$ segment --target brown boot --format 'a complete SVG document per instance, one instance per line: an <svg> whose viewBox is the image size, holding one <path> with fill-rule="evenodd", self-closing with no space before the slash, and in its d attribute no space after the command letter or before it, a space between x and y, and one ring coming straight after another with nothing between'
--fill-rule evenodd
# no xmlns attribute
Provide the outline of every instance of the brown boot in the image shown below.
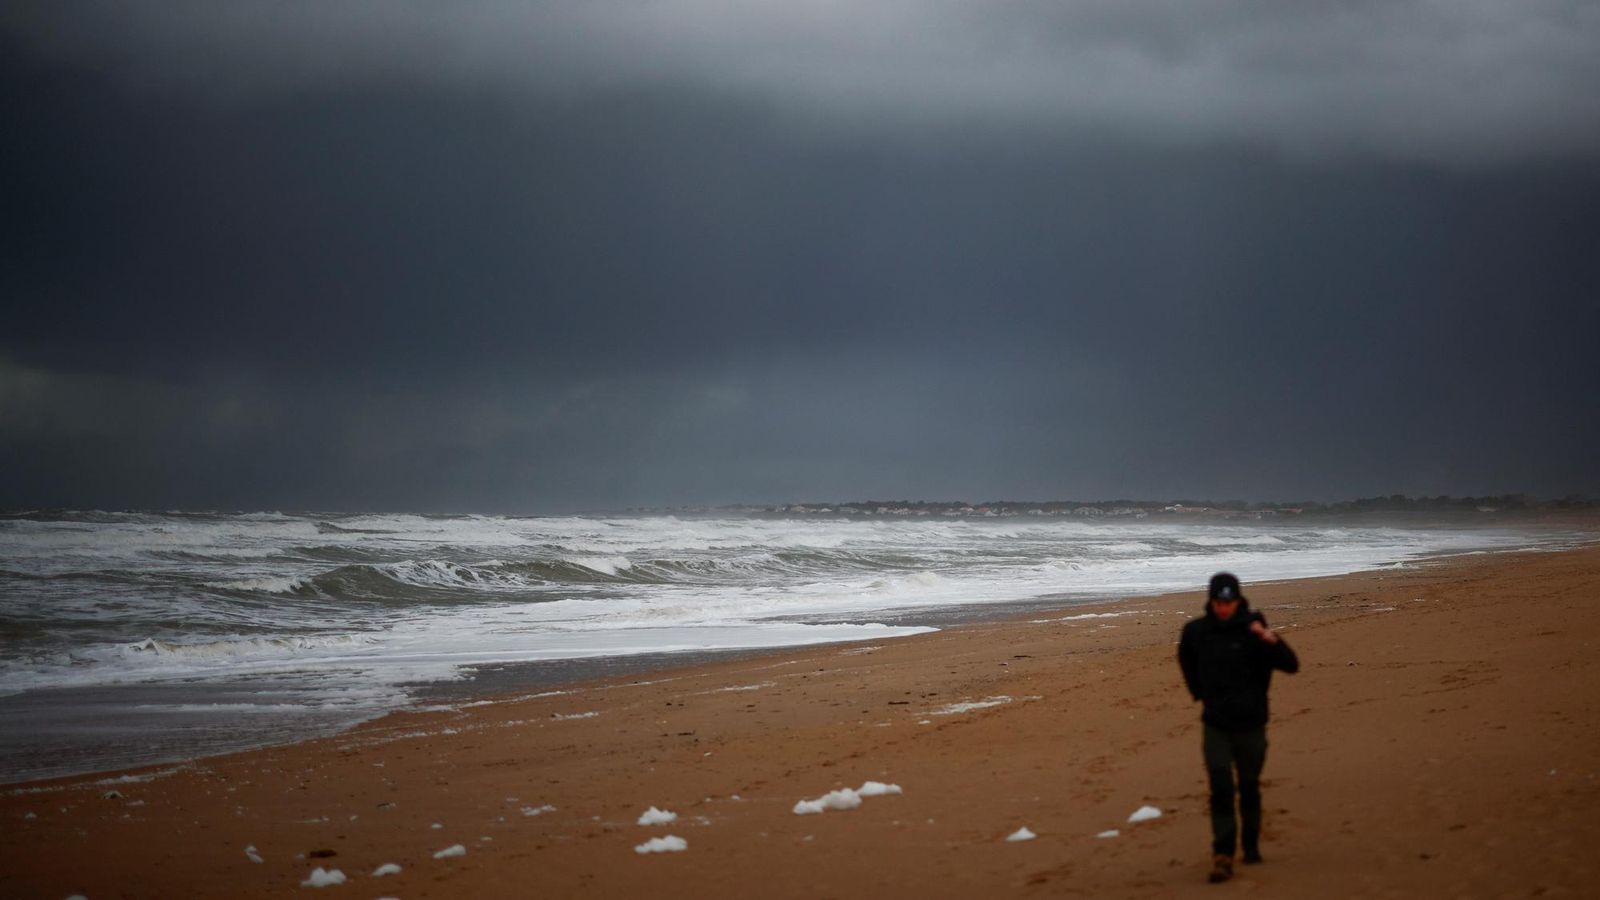
<svg viewBox="0 0 1600 900"><path fill-rule="evenodd" d="M1233 860L1231 855L1215 854L1213 860L1213 866L1208 876L1208 882L1213 883L1219 883L1229 880L1233 875Z"/></svg>

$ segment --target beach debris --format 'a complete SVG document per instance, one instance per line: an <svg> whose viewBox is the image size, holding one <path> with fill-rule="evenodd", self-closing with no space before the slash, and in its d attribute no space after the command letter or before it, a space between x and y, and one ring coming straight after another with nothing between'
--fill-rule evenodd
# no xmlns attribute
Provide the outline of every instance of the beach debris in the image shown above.
<svg viewBox="0 0 1600 900"><path fill-rule="evenodd" d="M119 791L114 789L106 791L101 794L101 799L110 800L122 799L124 795Z"/></svg>
<svg viewBox="0 0 1600 900"><path fill-rule="evenodd" d="M1006 837L1006 842L1020 842L1033 840L1038 836L1027 827L1023 826L1016 831Z"/></svg>
<svg viewBox="0 0 1600 900"><path fill-rule="evenodd" d="M1109 829L1096 834L1096 838L1105 839L1114 838L1120 836L1120 831L1117 829Z"/></svg>
<svg viewBox="0 0 1600 900"><path fill-rule="evenodd" d="M37 820L37 814L30 811L23 816L24 820Z"/></svg>
<svg viewBox="0 0 1600 900"><path fill-rule="evenodd" d="M444 859L448 858L461 857L466 855L466 849L462 844L457 844L433 853L433 859Z"/></svg>
<svg viewBox="0 0 1600 900"><path fill-rule="evenodd" d="M669 834L668 836L653 838L635 847L634 851L641 855L653 853L676 852L681 852L687 849L687 840Z"/></svg>
<svg viewBox="0 0 1600 900"><path fill-rule="evenodd" d="M442 830L444 826L440 823L436 822L431 824L431 829L436 830Z"/></svg>
<svg viewBox="0 0 1600 900"><path fill-rule="evenodd" d="M259 854L256 847L252 844L244 848L244 853L249 860L254 863L260 864L264 862L263 858Z"/></svg>
<svg viewBox="0 0 1600 900"><path fill-rule="evenodd" d="M802 800L796 803L792 813L798 815L819 814L828 809L845 810L859 808L863 797L880 796L904 793L900 786L873 781L867 781L858 789L844 788L832 791L814 800Z"/></svg>
<svg viewBox="0 0 1600 900"><path fill-rule="evenodd" d="M382 877L387 875L398 874L403 870L400 865L392 863L385 863L376 868L372 873L372 877Z"/></svg>
<svg viewBox="0 0 1600 900"><path fill-rule="evenodd" d="M675 821L678 817L675 812L661 810L652 806L638 818L637 824L641 826L647 826L665 824Z"/></svg>
<svg viewBox="0 0 1600 900"><path fill-rule="evenodd" d="M342 871L338 869L327 870L317 866L307 879L301 882L301 886L321 888L327 886L342 884L346 881L346 877Z"/></svg>
<svg viewBox="0 0 1600 900"><path fill-rule="evenodd" d="M1158 818L1162 816L1162 812L1159 808L1149 805L1142 806L1128 817L1128 824L1134 824Z"/></svg>
<svg viewBox="0 0 1600 900"><path fill-rule="evenodd" d="M557 808L552 805L545 804L538 807L521 807L521 814L528 817L537 816L547 812L554 812Z"/></svg>

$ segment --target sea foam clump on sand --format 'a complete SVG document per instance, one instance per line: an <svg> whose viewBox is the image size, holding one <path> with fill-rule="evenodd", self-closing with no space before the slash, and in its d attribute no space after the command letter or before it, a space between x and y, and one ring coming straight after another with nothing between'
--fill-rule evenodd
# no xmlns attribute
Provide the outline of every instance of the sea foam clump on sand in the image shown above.
<svg viewBox="0 0 1600 900"><path fill-rule="evenodd" d="M466 856L466 850L464 846L460 844L456 844L434 853L433 859L442 859Z"/></svg>
<svg viewBox="0 0 1600 900"><path fill-rule="evenodd" d="M338 869L325 870L321 867L316 867L308 878L300 883L302 887L321 887L342 884L346 881L346 877L342 871Z"/></svg>
<svg viewBox="0 0 1600 900"><path fill-rule="evenodd" d="M1144 821L1151 820L1161 817L1162 813L1160 809L1153 806L1146 805L1141 807L1129 816L1128 821L1129 824L1136 824Z"/></svg>
<svg viewBox="0 0 1600 900"><path fill-rule="evenodd" d="M927 715L940 716L953 715L1007 704L1012 702L1012 697L1005 695L999 695L980 700L956 702L928 712Z"/></svg>
<svg viewBox="0 0 1600 900"><path fill-rule="evenodd" d="M859 808L863 797L880 796L904 793L900 786L873 781L867 781L858 789L844 788L831 791L816 799L798 801L792 810L795 815L819 814L828 809L845 810Z"/></svg>
<svg viewBox="0 0 1600 900"><path fill-rule="evenodd" d="M813 800L802 800L797 802L793 809L794 815L819 814L828 809L848 810L857 808L863 803L858 792L848 787L829 792Z"/></svg>
<svg viewBox="0 0 1600 900"><path fill-rule="evenodd" d="M671 823L679 817L675 812L661 810L652 806L638 818L637 824L641 826L647 826Z"/></svg>
<svg viewBox="0 0 1600 900"><path fill-rule="evenodd" d="M1034 839L1038 836L1027 827L1023 826L1016 831L1006 837L1006 842L1018 842L1029 841Z"/></svg>
<svg viewBox="0 0 1600 900"><path fill-rule="evenodd" d="M380 877L393 874L399 874L402 870L400 865L392 863L386 863L376 868L372 873L372 877Z"/></svg>
<svg viewBox="0 0 1600 900"><path fill-rule="evenodd" d="M643 844L637 845L634 849L637 854L643 854L670 852L681 852L687 850L687 840L676 836L670 835L662 837L653 838Z"/></svg>

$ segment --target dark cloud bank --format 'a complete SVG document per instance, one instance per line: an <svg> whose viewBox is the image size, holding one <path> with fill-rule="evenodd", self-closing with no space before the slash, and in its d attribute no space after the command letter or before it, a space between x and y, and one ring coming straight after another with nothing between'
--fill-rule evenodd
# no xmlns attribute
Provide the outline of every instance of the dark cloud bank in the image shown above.
<svg viewBox="0 0 1600 900"><path fill-rule="evenodd" d="M1599 493L1600 175L1600 27L1588 5L1508 4L1452 13L1412 4L1319 5L1317 14L1252 3L1156 5L1142 19L1119 4L885 4L869 15L828 3L725 16L706 3L580 8L374 4L19 5L0 15L0 293L7 309L0 335L0 506L371 508L532 512L663 504L866 497L1143 497L1334 498L1377 493Z"/></svg>

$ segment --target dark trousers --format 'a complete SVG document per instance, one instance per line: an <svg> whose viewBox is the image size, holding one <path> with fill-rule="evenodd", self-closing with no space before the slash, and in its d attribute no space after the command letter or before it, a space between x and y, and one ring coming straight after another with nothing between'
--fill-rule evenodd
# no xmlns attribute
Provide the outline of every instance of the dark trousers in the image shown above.
<svg viewBox="0 0 1600 900"><path fill-rule="evenodd" d="M1265 726L1241 731L1229 731L1207 724L1204 728L1203 753L1210 786L1210 810L1213 838L1213 853L1233 856L1238 835L1234 810L1235 776L1236 771L1243 846L1248 853L1258 848L1261 820L1260 774L1264 765L1267 747Z"/></svg>

